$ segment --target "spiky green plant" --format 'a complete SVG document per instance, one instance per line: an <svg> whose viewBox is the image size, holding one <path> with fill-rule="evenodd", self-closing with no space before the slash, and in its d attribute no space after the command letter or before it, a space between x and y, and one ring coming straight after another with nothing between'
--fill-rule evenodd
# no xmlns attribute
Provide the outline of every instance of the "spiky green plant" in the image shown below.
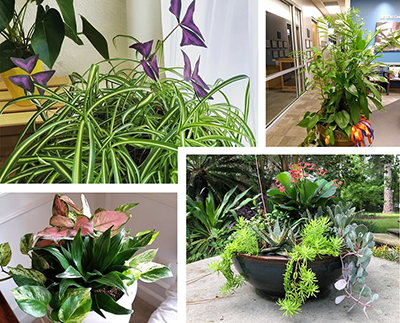
<svg viewBox="0 0 400 323"><path fill-rule="evenodd" d="M32 117L22 133L17 146L0 170L0 183L177 183L177 153L178 147L243 146L245 141L254 147L255 138L247 123L249 108L249 82L245 91L244 112L232 105L222 90L230 84L249 78L243 74L224 81L218 79L204 98L199 99L190 85L184 81L179 68L160 68L161 73L168 72L170 76L162 78L154 82L143 72L130 68L122 68L124 64L140 65L139 60L114 59L95 64L82 76L75 73L71 76L72 83L53 90L42 88L48 91L43 95L32 95L11 101L2 109L1 114L9 105L19 101L29 99L37 104L38 110ZM48 117L41 126L25 139L26 134L46 113ZM115 64L108 72L102 73L100 68L109 63ZM222 101L214 102L208 99L212 96L222 97ZM52 117L51 112L55 105L61 106Z"/></svg>

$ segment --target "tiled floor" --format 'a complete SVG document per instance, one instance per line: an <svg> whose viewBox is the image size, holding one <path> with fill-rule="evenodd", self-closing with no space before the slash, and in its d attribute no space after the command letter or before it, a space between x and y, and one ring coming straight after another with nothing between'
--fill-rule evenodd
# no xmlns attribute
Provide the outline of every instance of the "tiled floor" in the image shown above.
<svg viewBox="0 0 400 323"><path fill-rule="evenodd" d="M303 118L304 114L308 111L314 112L319 110L320 106L319 97L316 93L307 93L302 97L301 97L297 103L270 127L266 132L266 147L295 147L302 143L307 134L306 129L296 126ZM383 107L400 99L400 91L396 89L390 92L390 95L382 94L382 101ZM371 106L372 111L376 110L375 106Z"/></svg>
<svg viewBox="0 0 400 323"><path fill-rule="evenodd" d="M131 317L130 322L131 323L147 323L151 315L156 309L151 305L143 300L139 298L136 298L133 304L132 309L133 307L134 312Z"/></svg>

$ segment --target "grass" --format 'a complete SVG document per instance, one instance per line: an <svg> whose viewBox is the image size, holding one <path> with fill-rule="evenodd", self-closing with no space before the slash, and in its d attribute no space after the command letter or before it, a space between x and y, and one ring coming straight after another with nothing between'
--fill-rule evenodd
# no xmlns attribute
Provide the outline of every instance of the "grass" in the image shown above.
<svg viewBox="0 0 400 323"><path fill-rule="evenodd" d="M400 228L400 224L398 221L399 217L398 213L394 214L374 213L374 216L367 220L357 220L358 223L364 223L368 222L372 224L371 226L366 225L373 228L373 232L378 233L387 233L387 229L392 228Z"/></svg>

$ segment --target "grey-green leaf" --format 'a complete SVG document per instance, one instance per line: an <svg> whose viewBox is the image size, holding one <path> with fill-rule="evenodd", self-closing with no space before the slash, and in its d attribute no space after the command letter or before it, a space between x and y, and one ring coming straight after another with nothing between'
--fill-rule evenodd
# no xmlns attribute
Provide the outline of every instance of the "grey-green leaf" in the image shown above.
<svg viewBox="0 0 400 323"><path fill-rule="evenodd" d="M43 317L47 312L47 306L51 299L51 293L45 288L41 286L21 286L11 291L14 295L15 300L20 308L27 314L36 318Z"/></svg>

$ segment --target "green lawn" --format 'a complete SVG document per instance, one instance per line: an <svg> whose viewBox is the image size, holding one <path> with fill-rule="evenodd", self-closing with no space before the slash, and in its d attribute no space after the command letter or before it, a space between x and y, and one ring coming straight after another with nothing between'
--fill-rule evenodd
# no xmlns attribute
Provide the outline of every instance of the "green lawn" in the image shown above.
<svg viewBox="0 0 400 323"><path fill-rule="evenodd" d="M372 224L371 228L373 232L378 233L387 233L387 229L390 228L400 228L400 223L398 222L399 216L399 214L391 214L375 213L376 218L372 218L368 220L359 220L356 222L363 223L368 222Z"/></svg>

